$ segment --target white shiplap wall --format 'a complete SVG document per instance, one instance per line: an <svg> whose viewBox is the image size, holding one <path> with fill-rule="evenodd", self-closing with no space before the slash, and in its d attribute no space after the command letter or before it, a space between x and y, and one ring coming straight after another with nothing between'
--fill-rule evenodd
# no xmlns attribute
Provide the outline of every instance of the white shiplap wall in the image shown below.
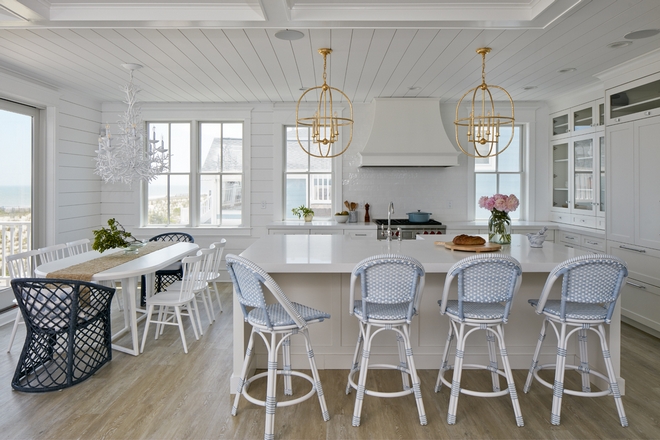
<svg viewBox="0 0 660 440"><path fill-rule="evenodd" d="M80 97L66 96L60 99L58 119L58 135L56 161L57 177L56 183L57 193L56 216L56 244L83 238L93 239L92 230L98 228L100 223L102 195L100 178L94 173L96 151L98 144L99 129L101 125L101 104Z"/></svg>

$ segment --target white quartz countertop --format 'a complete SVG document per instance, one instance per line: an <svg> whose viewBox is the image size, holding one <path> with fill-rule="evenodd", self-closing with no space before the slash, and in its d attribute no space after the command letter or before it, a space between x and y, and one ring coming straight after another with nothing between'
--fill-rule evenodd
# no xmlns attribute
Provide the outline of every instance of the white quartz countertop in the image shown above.
<svg viewBox="0 0 660 440"><path fill-rule="evenodd" d="M271 235L260 238L244 251L240 255L249 259L271 273L350 273L356 264L363 259L373 255L392 253L409 255L420 261L428 273L446 273L456 261L476 254L472 252L450 251L442 245L436 245L435 241L451 241L455 235L450 234L428 239L395 241L361 240L342 235ZM531 248L525 235L512 234L512 245L504 245L500 252L515 257L521 264L524 272L549 272L559 263L575 256L586 254L587 252L548 242L544 243L543 248Z"/></svg>

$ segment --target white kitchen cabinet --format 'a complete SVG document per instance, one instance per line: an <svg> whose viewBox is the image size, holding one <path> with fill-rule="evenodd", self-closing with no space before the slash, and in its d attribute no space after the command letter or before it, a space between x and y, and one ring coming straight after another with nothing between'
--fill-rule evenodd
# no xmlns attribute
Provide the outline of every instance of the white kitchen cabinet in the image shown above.
<svg viewBox="0 0 660 440"><path fill-rule="evenodd" d="M629 273L628 279L621 293L622 316L639 323L656 331L660 332L660 270L660 250L645 248L632 245L608 241L608 253L617 256L626 261Z"/></svg>
<svg viewBox="0 0 660 440"><path fill-rule="evenodd" d="M570 213L570 174L569 169L570 157L570 153L569 141L556 142L552 146L552 182L551 186L552 190L552 210L556 212Z"/></svg>
<svg viewBox="0 0 660 440"><path fill-rule="evenodd" d="M605 107L603 99L592 101L551 114L551 139L554 140L567 138L571 136L589 133L593 133L604 128L605 116Z"/></svg>
<svg viewBox="0 0 660 440"><path fill-rule="evenodd" d="M585 250L596 253L604 253L606 250L606 241L604 236L598 236L586 234L582 234L571 231L563 231L561 230L557 232L558 241L557 239L556 242L562 244L567 247Z"/></svg>
<svg viewBox="0 0 660 440"><path fill-rule="evenodd" d="M296 229L290 228L286 229L269 229L268 231L269 235L308 235L309 233L309 229L299 228Z"/></svg>
<svg viewBox="0 0 660 440"><path fill-rule="evenodd" d="M371 230L344 230L344 235L350 236L351 238L358 239L366 239L373 240L377 239L377 229Z"/></svg>
<svg viewBox="0 0 660 440"><path fill-rule="evenodd" d="M607 126L643 119L660 115L660 95L657 93L660 88L660 74L655 74L606 90L606 122Z"/></svg>
<svg viewBox="0 0 660 440"><path fill-rule="evenodd" d="M609 127L607 131L608 157L610 165L608 179L608 206L606 223L608 240L656 249L660 249L660 184L660 173L657 168L660 161L660 149L657 144L660 137L660 116L620 124Z"/></svg>
<svg viewBox="0 0 660 440"><path fill-rule="evenodd" d="M636 217L634 200L635 188L637 184L634 176L633 139L634 126L632 122L613 126L606 128L607 156L609 164L609 178L607 182L607 204L608 208L606 227L608 240L612 240L625 243L634 243L635 228L634 221Z"/></svg>
<svg viewBox="0 0 660 440"><path fill-rule="evenodd" d="M575 248L580 248L582 239L581 235L576 233L563 231L559 231L559 243L563 244L568 247Z"/></svg>
<svg viewBox="0 0 660 440"><path fill-rule="evenodd" d="M590 250L599 253L606 253L606 241L604 237L595 237L587 235L582 235L580 243L582 249Z"/></svg>
<svg viewBox="0 0 660 440"><path fill-rule="evenodd" d="M605 227L603 222L598 222L596 218L605 216L605 152L604 131L598 131L591 134L585 134L554 142L552 146L552 180L551 184L552 192L552 205L553 221L593 228Z"/></svg>
<svg viewBox="0 0 660 440"><path fill-rule="evenodd" d="M608 253L615 255L626 261L629 272L628 282L622 291L622 316L660 332L660 245L660 173L657 166L660 161L660 151L658 144L660 137L660 116L656 116L613 125L607 128L607 152L609 161L607 227Z"/></svg>
<svg viewBox="0 0 660 440"><path fill-rule="evenodd" d="M660 250L660 120L660 116L634 122L635 128L636 143L638 143L635 176L639 180L638 193L636 199L638 214L636 221L636 244Z"/></svg>
<svg viewBox="0 0 660 440"><path fill-rule="evenodd" d="M343 235L344 230L338 229L311 229L309 234L316 235Z"/></svg>
<svg viewBox="0 0 660 440"><path fill-rule="evenodd" d="M655 286L648 284L629 278L621 291L621 315L656 331L660 333L660 314L656 311L660 309L660 287Z"/></svg>

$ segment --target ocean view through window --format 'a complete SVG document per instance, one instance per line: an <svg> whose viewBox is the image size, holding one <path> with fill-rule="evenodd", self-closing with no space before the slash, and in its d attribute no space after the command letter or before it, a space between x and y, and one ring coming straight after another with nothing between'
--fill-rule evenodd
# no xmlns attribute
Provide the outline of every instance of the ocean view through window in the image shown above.
<svg viewBox="0 0 660 440"><path fill-rule="evenodd" d="M32 227L32 160L34 129L34 120L38 115L38 109L4 101L0 101L0 157L2 157L2 171L0 175L0 289L6 289L9 285L9 275L6 264L6 257L17 253L26 251L31 249ZM0 298L0 310L11 305L11 292L7 289Z"/></svg>

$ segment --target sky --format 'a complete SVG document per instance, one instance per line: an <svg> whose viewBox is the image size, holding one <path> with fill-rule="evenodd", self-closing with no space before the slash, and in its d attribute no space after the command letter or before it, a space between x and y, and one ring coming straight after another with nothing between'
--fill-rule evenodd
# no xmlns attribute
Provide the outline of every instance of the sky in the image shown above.
<svg viewBox="0 0 660 440"><path fill-rule="evenodd" d="M3 110L0 110L0 186L26 186L31 184L31 165L32 119L30 116L23 115Z"/></svg>

